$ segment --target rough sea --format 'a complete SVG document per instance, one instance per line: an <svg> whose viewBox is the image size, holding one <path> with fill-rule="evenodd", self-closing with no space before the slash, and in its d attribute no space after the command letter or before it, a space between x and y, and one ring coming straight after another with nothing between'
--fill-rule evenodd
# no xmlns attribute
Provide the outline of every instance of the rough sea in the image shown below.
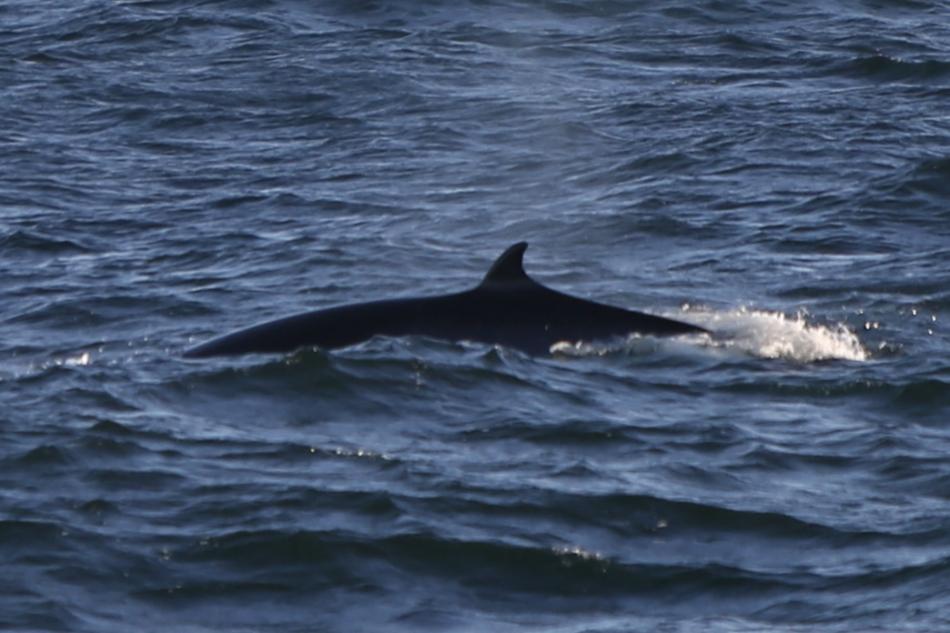
<svg viewBox="0 0 950 633"><path fill-rule="evenodd" d="M766 1L404 0L0 1L0 630L88 632L630 632L950 631L950 3L925 0ZM506 246L527 240L526 269L538 281L564 293L704 325L717 336L668 339L645 337L561 348L543 357L464 341L383 337L343 350L184 361L181 351L217 335L280 316L352 302L459 291L475 285Z"/></svg>

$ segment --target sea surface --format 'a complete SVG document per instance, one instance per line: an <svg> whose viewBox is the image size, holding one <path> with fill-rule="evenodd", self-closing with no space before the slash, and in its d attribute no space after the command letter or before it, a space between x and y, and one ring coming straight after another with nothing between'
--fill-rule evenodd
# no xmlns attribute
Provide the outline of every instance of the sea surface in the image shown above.
<svg viewBox="0 0 950 633"><path fill-rule="evenodd" d="M949 631L950 621L950 3L924 0L763 1L410 0L0 1L0 630L94 632L648 632ZM544 357L463 341L378 338L345 350L184 361L181 351L215 336L275 317L351 302L457 291L474 286L506 246L527 240L526 269L538 281L569 294L700 324L716 335L677 339L643 337L563 347Z"/></svg>

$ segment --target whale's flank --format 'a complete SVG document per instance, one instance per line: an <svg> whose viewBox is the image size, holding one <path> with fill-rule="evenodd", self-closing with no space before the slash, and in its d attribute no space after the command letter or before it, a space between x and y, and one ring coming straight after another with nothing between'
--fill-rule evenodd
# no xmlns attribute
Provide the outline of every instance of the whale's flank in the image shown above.
<svg viewBox="0 0 950 633"><path fill-rule="evenodd" d="M523 256L528 243L520 242L511 246L497 258L479 285L467 291L439 296L395 299L345 305L291 316L253 326L209 341L186 351L184 357L194 358L255 353L287 353L300 348L315 347L331 350L356 344L377 336L423 336L448 340L464 340L511 347L533 355L547 354L555 343L591 342L633 334L660 336L706 333L705 329L688 323L589 301L561 293L539 284L526 274L523 267Z"/></svg>

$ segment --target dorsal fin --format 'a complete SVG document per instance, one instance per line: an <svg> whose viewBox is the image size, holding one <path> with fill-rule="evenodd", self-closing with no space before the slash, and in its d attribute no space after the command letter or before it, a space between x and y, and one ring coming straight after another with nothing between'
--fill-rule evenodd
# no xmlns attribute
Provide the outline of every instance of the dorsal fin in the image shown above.
<svg viewBox="0 0 950 633"><path fill-rule="evenodd" d="M496 283L507 283L519 281L531 281L523 269L523 256L528 246L528 242L519 242L506 249L495 261L484 278L481 284Z"/></svg>

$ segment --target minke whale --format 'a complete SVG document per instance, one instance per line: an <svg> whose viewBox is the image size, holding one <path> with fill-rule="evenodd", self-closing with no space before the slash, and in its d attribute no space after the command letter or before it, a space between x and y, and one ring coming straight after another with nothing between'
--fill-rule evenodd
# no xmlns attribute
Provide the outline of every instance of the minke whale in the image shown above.
<svg viewBox="0 0 950 633"><path fill-rule="evenodd" d="M520 242L508 248L493 264L479 285L463 292L437 296L384 300L338 306L291 316L253 326L206 342L183 352L186 359L255 353L286 353L302 348L317 347L328 350L350 346L377 336L421 336L452 341L471 341L513 348L531 355L549 354L556 343L595 342L633 334L663 336L709 333L707 329L687 323L573 297L541 285L525 273L522 262L528 243Z"/></svg>

